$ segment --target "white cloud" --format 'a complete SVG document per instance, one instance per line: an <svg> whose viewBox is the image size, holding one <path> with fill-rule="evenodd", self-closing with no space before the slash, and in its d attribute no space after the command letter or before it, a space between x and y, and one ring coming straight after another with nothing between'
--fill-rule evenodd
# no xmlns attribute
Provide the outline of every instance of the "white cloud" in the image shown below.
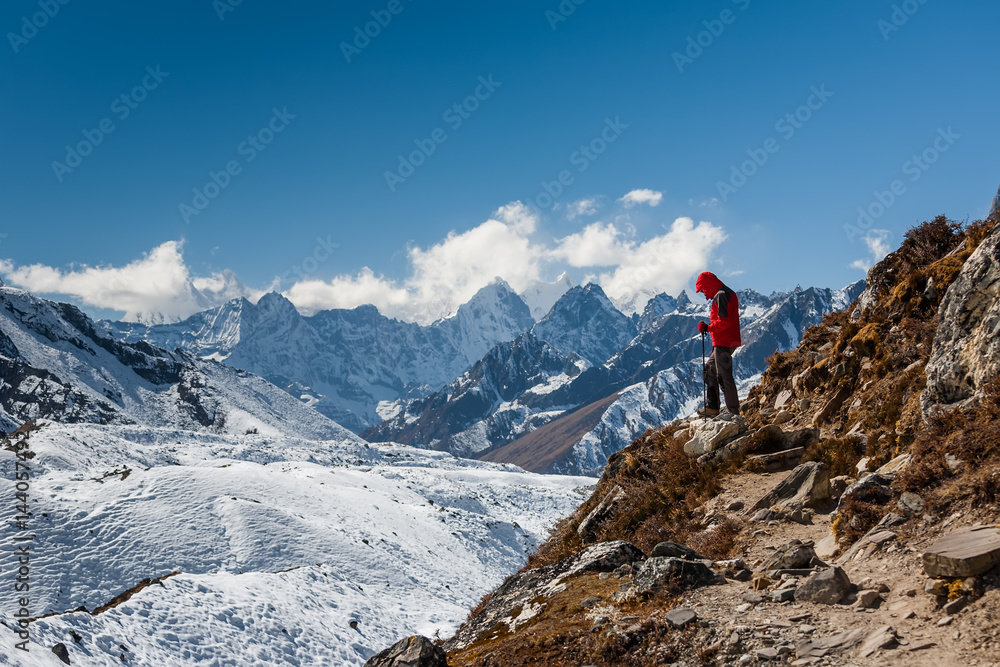
<svg viewBox="0 0 1000 667"><path fill-rule="evenodd" d="M626 208L630 208L637 205L643 204L647 204L652 207L656 207L661 203L663 196L662 192L645 189L636 189L628 193L618 200L623 203Z"/></svg>
<svg viewBox="0 0 1000 667"><path fill-rule="evenodd" d="M401 284L376 276L367 268L354 276L339 276L327 282L317 280L297 283L284 293L302 312L308 313L327 308L349 308L368 303L376 305L382 314L425 323L451 315L480 289L499 275L516 291L521 291L541 278L541 269L547 251L531 240L539 219L528 207L518 201L497 210L491 219L465 232L450 232L444 240L427 248L413 247L408 250L410 274Z"/></svg>
<svg viewBox="0 0 1000 667"><path fill-rule="evenodd" d="M635 311L651 296L660 292L676 294L688 283L691 277L708 265L711 254L727 237L723 230L709 222L699 222L696 226L691 218L677 218L666 233L638 244L628 243L624 245L628 253L614 270L600 274L598 280L610 299L626 311Z"/></svg>
<svg viewBox="0 0 1000 667"><path fill-rule="evenodd" d="M579 217L594 215L598 209L598 202L596 198L588 198L571 203L567 205L567 219L573 220Z"/></svg>
<svg viewBox="0 0 1000 667"><path fill-rule="evenodd" d="M679 218L661 235L641 241L631 224L594 222L579 232L557 239L541 239L538 216L522 203L516 202L499 208L488 220L464 232L452 231L443 240L426 247L413 246L408 249L405 278L390 279L366 267L325 280L313 277L284 287L283 293L304 315L325 309L374 304L384 315L425 324L450 315L496 277L502 278L518 293L572 266L602 285L610 298L622 309L641 308L648 296L663 291L676 294L707 264L715 248L726 238L724 231L711 223ZM242 295L255 301L263 292L247 288L229 270L207 276L193 276L184 261L181 241L163 243L139 259L123 267L72 267L66 270L39 265L17 267L11 261L0 261L0 274L10 283L40 294L71 295L90 307L127 311L129 319L174 321ZM277 277L270 288L281 284Z"/></svg>
<svg viewBox="0 0 1000 667"><path fill-rule="evenodd" d="M891 233L889 230L877 229L872 229L868 231L863 239L870 253L870 257L854 260L849 267L858 269L867 273L869 269L883 259L892 249L888 241Z"/></svg>
<svg viewBox="0 0 1000 667"><path fill-rule="evenodd" d="M175 321L238 296L258 296L244 286L228 271L192 280L182 255L182 242L168 241L155 248L141 258L121 267L103 266L82 266L64 270L42 265L18 266L7 259L0 263L0 273L8 283L37 293L67 295L79 299L82 303L93 307L126 311L126 320L159 321Z"/></svg>
<svg viewBox="0 0 1000 667"><path fill-rule="evenodd" d="M552 257L563 260L571 267L588 267L617 265L627 260L629 252L626 242L622 234L614 224L592 223L579 232L560 239L558 245L551 253Z"/></svg>

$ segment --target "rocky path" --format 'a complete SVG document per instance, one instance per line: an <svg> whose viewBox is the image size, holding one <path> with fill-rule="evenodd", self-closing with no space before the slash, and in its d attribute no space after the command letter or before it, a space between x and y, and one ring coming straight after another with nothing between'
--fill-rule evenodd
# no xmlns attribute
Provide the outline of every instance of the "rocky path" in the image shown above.
<svg viewBox="0 0 1000 667"><path fill-rule="evenodd" d="M831 534L831 513L817 511L806 524L783 518L752 521L748 539L741 545L741 558L755 574L751 581L743 582L727 579L728 583L689 590L682 605L696 613L699 639L716 648L720 664L755 664L765 662L806 665L1000 665L1000 592L988 578L997 578L996 570L965 584L989 591L977 599L958 597L942 608L944 600L926 590L931 581L922 568L922 553L941 536L978 524L975 513L953 516L938 526L922 523L881 536L885 541L860 550L849 558L823 550ZM800 591L807 577L788 573L762 581L761 571L782 547L795 540L807 545L818 545L818 555L829 565L840 565L852 585L843 599L833 605L797 599L782 601L782 592L797 585ZM724 491L705 505L707 523L740 515L791 472L778 473L745 473L727 478ZM961 580L951 588L960 596ZM940 582L936 592L947 592Z"/></svg>

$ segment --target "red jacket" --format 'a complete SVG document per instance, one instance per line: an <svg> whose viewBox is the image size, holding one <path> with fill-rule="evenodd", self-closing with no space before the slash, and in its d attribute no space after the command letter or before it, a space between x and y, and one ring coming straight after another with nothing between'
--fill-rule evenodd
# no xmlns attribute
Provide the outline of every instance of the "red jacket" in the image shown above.
<svg viewBox="0 0 1000 667"><path fill-rule="evenodd" d="M737 348L741 345L738 296L735 292L721 282L712 272L702 272L696 280L696 291L704 294L707 298L712 300L710 315L709 332L711 336L713 346Z"/></svg>

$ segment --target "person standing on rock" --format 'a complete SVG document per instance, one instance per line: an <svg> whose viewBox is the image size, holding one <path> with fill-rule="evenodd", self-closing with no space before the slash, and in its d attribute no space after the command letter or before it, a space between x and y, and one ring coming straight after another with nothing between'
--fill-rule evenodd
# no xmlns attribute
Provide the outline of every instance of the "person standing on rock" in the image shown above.
<svg viewBox="0 0 1000 667"><path fill-rule="evenodd" d="M721 411L720 384L727 410L734 415L741 413L736 384L733 373L733 353L741 344L738 295L711 272L703 272L698 277L696 283L696 291L703 294L707 300L711 300L710 315L710 323L700 321L698 326L700 334L710 333L713 347L712 353L704 366L703 375L707 390L706 404L704 409L697 412L702 416L717 416Z"/></svg>

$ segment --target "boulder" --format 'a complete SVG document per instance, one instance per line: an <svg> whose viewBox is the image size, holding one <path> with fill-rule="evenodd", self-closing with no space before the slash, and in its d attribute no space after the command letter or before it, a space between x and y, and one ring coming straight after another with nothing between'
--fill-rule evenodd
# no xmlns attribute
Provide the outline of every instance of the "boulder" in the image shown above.
<svg viewBox="0 0 1000 667"><path fill-rule="evenodd" d="M448 667L445 651L426 637L415 635L398 642L391 647L377 654L364 663L364 667Z"/></svg>
<svg viewBox="0 0 1000 667"><path fill-rule="evenodd" d="M921 398L921 405L926 417L938 405L951 405L979 395L985 382L1000 370L1000 338L997 334L997 327L1000 320L1000 225L996 225L989 235L968 258L956 278L948 288L938 309L938 323L929 360L925 369L927 384Z"/></svg>
<svg viewBox="0 0 1000 667"><path fill-rule="evenodd" d="M992 527L977 527L969 529L960 530L943 537L930 546L923 554L922 559L923 568L928 575L934 577L973 577L988 571L1000 563L1000 531Z"/></svg>
<svg viewBox="0 0 1000 667"><path fill-rule="evenodd" d="M790 390L786 389L781 391L778 395L775 401L774 406L774 410L781 410L788 402L792 397L794 393Z"/></svg>
<svg viewBox="0 0 1000 667"><path fill-rule="evenodd" d="M850 592L851 582L844 570L839 567L831 567L812 574L799 584L795 597L797 601L831 605L840 602Z"/></svg>
<svg viewBox="0 0 1000 667"><path fill-rule="evenodd" d="M877 469L876 473L882 475L893 475L904 469L910 462L912 458L910 454L902 454L894 458L884 465Z"/></svg>
<svg viewBox="0 0 1000 667"><path fill-rule="evenodd" d="M863 475L859 480L849 486L841 495L838 506L838 511L846 501L852 500L881 505L890 501L894 495L890 487L892 478L876 473L869 473Z"/></svg>
<svg viewBox="0 0 1000 667"><path fill-rule="evenodd" d="M664 588L676 586L684 588L694 588L719 582L719 577L703 561L666 557L652 557L643 562L633 580L637 594L651 593Z"/></svg>
<svg viewBox="0 0 1000 667"><path fill-rule="evenodd" d="M799 465L781 482L761 498L750 508L750 512L777 505L784 509L800 508L804 506L817 508L831 499L831 492L829 470L823 463L813 461Z"/></svg>
<svg viewBox="0 0 1000 667"><path fill-rule="evenodd" d="M739 436L745 429L739 421L732 419L717 418L692 422L691 427L693 435L684 446L685 453L692 458L696 458L706 453L711 452Z"/></svg>
<svg viewBox="0 0 1000 667"><path fill-rule="evenodd" d="M660 557L679 558L691 560L705 560L705 557L699 554L692 549L684 545L672 542L666 541L657 544L650 553L650 557Z"/></svg>
<svg viewBox="0 0 1000 667"><path fill-rule="evenodd" d="M794 539L789 542L777 548L773 554L764 561L761 568L765 571L805 569L815 567L825 567L825 564L818 557L811 542L804 542Z"/></svg>

